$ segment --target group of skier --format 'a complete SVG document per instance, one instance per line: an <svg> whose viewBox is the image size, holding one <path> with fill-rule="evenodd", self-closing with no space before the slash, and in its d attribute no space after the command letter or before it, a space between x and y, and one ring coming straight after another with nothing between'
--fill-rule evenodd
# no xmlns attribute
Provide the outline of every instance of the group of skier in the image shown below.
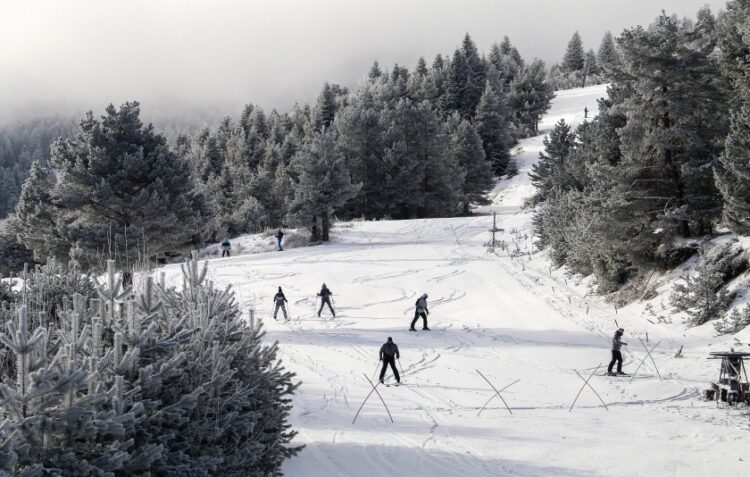
<svg viewBox="0 0 750 477"><path fill-rule="evenodd" d="M330 290L325 283L323 283L320 291L317 295L320 299L321 303L317 313L320 318L325 305L327 305L333 317L335 318L336 314L331 301L333 293ZM282 287L278 287L278 291L273 298L274 305L273 318L277 320L278 310L282 311L286 320L288 320L288 315L285 304L289 302L288 301L283 292Z"/></svg>

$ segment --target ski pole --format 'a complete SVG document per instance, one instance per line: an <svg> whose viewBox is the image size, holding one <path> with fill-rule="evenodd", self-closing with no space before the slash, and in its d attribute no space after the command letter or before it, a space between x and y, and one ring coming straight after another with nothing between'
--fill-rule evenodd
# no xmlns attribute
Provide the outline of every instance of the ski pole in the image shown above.
<svg viewBox="0 0 750 477"><path fill-rule="evenodd" d="M399 368L401 369L401 373L403 377L405 374L403 370L403 368L400 361L400 358L397 358L398 364L399 362Z"/></svg>
<svg viewBox="0 0 750 477"><path fill-rule="evenodd" d="M376 362L376 367L374 372L372 376L372 379L375 379L375 377L377 374L378 369L380 366L380 362L378 362L377 364Z"/></svg>

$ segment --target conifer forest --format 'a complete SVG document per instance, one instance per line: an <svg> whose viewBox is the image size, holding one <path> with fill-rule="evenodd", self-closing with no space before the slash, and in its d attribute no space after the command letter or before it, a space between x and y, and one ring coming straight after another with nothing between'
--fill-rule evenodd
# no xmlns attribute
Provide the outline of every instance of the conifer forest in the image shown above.
<svg viewBox="0 0 750 477"><path fill-rule="evenodd" d="M96 3L88 0L0 2L0 195L0 475L41 476L466 476L747 475L750 344L750 0L596 2L587 0L427 2L257 1Z"/></svg>

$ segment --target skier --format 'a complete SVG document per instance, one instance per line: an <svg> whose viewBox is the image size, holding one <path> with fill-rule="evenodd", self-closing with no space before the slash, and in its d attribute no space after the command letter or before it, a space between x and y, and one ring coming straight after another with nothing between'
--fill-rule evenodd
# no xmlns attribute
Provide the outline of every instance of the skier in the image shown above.
<svg viewBox="0 0 750 477"><path fill-rule="evenodd" d="M282 242L284 235L284 233L279 229L275 237L277 241L278 251L283 251Z"/></svg>
<svg viewBox="0 0 750 477"><path fill-rule="evenodd" d="M612 340L612 359L608 367L608 375L612 376L621 375L626 375L622 370L622 361L623 363L622 355L620 350L623 345L627 346L626 342L621 341L621 338L624 332L624 328L619 328L615 333ZM615 374L613 371L613 367L617 361L617 371Z"/></svg>
<svg viewBox="0 0 750 477"><path fill-rule="evenodd" d="M588 112L588 108L586 107L584 107L584 118L587 118Z"/></svg>
<svg viewBox="0 0 750 477"><path fill-rule="evenodd" d="M335 318L335 312L331 303L330 298L332 293L327 287L324 282L321 289L318 294L321 298L320 308L318 312L318 317L320 317L325 304L327 304L334 318Z"/></svg>
<svg viewBox="0 0 750 477"><path fill-rule="evenodd" d="M231 244L227 238L225 238L221 245L222 255L222 257L226 257L225 256L229 257L230 255Z"/></svg>
<svg viewBox="0 0 750 477"><path fill-rule="evenodd" d="M387 342L382 345L379 353L380 359L383 363L383 365L380 374L380 383L384 383L384 378L388 365L390 365L397 383L397 386L400 382L400 376L395 363L395 360L400 358L398 347L393 341L391 337L387 337Z"/></svg>
<svg viewBox="0 0 750 477"><path fill-rule="evenodd" d="M276 319L277 317L278 310L281 309L284 315L285 320L288 320L287 309L286 311L285 302L289 303L283 292L281 287L279 287L277 292L273 298L275 305L274 309L273 318Z"/></svg>
<svg viewBox="0 0 750 477"><path fill-rule="evenodd" d="M422 317L423 321L423 330L431 330L427 325L427 315L429 315L429 311L427 307L427 300L428 296L425 292L416 302L415 307L416 305L414 318L411 324L410 331L417 331L414 327L419 317Z"/></svg>

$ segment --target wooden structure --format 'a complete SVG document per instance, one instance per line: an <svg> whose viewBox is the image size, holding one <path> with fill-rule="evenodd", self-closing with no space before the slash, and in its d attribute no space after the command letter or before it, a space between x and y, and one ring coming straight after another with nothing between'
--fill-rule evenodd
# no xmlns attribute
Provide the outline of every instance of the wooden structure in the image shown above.
<svg viewBox="0 0 750 477"><path fill-rule="evenodd" d="M745 358L750 358L750 352L737 352L733 350L726 352L711 352L709 359L714 359L721 360L719 378L717 382L713 383L711 389L706 390L705 395L706 399L715 400L718 402L724 402L729 405L742 404L746 404L750 405L750 383L744 362Z"/></svg>

